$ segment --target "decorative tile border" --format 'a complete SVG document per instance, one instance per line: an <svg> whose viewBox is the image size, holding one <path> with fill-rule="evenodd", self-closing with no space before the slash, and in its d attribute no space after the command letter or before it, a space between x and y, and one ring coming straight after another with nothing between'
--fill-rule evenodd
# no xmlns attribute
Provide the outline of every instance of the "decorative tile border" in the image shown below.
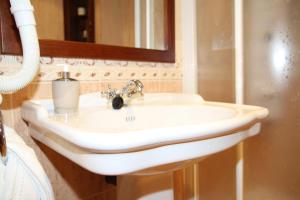
<svg viewBox="0 0 300 200"><path fill-rule="evenodd" d="M40 62L40 71L35 80L36 82L45 81L50 81L59 78L62 67L58 64L66 64L71 65L69 69L72 77L82 81L96 81L100 80L102 81L138 79L143 80L178 80L182 78L182 72L180 66L180 62L172 63L137 62L127 61L100 60L92 59L77 59L63 58L41 57ZM22 61L22 57L20 56L0 55L0 74L10 75L16 73L20 68Z"/></svg>
<svg viewBox="0 0 300 200"><path fill-rule="evenodd" d="M52 65L50 66L61 64L67 64L71 66L81 66L90 67L94 66L99 67L148 67L155 68L162 67L179 68L180 65L178 60L176 63L167 63L149 62L145 62L123 61L110 60L88 59L82 59L64 58L42 57L40 59L40 64L43 66ZM22 56L0 55L0 64L9 65L17 65L22 63Z"/></svg>

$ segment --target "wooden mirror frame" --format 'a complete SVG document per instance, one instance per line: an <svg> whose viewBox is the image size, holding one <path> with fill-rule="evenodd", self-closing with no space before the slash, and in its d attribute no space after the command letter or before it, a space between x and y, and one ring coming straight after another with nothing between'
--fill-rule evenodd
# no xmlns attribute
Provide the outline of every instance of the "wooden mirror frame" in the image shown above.
<svg viewBox="0 0 300 200"><path fill-rule="evenodd" d="M106 59L113 60L151 61L152 62L166 62L175 63L175 5L174 0L165 0L165 17L164 21L165 43L166 50L158 50L138 48L116 46L97 44L77 42L52 40L39 40L41 53L41 56L57 57L78 58ZM21 43L19 37L19 33L16 27L13 17L10 12L10 5L9 0L0 0L0 54L18 55L22 55Z"/></svg>

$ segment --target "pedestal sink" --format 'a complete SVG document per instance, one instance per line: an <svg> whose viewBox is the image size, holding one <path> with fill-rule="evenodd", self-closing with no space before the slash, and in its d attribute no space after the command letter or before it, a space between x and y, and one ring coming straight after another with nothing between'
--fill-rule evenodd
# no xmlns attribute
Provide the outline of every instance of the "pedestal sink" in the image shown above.
<svg viewBox="0 0 300 200"><path fill-rule="evenodd" d="M141 98L132 100L129 105L124 107L120 110L113 110L107 101L102 98L98 92L80 96L79 113L68 115L59 115L54 113L52 99L40 100L29 100L22 105L21 112L23 119L28 122L31 136L84 168L97 174L110 175L135 174L154 174L174 170L212 154L225 150L247 138L259 133L261 120L268 115L268 110L261 107L212 102L204 101L199 95L175 94L171 93L161 94L146 94Z"/></svg>

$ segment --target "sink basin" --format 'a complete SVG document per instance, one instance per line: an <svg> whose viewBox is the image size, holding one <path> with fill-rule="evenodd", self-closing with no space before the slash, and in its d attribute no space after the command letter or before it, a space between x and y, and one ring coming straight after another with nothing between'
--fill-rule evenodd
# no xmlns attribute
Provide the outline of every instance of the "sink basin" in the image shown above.
<svg viewBox="0 0 300 200"><path fill-rule="evenodd" d="M54 114L53 103L51 99L41 100L32 100L24 102L21 109L21 114L24 120L28 122L31 136L81 166L95 173L107 175L158 173L173 170L199 160L214 153L225 150L247 138L256 135L260 130L260 121L268 115L268 110L261 107L204 101L201 96L195 95L169 93L155 94L146 94L141 98L131 100L130 105L118 110L113 110L106 100L97 92L80 96L79 112L75 114L64 115Z"/></svg>

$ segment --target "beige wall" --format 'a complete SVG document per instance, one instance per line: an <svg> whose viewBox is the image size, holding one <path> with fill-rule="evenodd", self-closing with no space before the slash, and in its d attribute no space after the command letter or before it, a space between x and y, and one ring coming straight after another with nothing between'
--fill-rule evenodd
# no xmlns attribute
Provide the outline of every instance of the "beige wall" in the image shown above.
<svg viewBox="0 0 300 200"><path fill-rule="evenodd" d="M300 1L296 0L287 1L283 0L271 1L273 0L252 0L245 2L245 95L246 104L251 104L263 106L268 108L270 112L269 116L263 124L263 130L259 135L248 140L244 145L245 163L245 200L260 199L285 200L293 200L300 199L300 172L299 168L300 164L300 104L300 37L299 33L300 21Z"/></svg>
<svg viewBox="0 0 300 200"><path fill-rule="evenodd" d="M234 60L233 21L233 0L197 0L197 23L198 68L198 82L199 94L203 96L206 100L212 101L233 102L235 93L234 86ZM202 200L216 200L220 199L225 200L230 200L235 199L235 173L236 151L235 147L220 153L216 154L209 157L199 163L199 175L198 179L199 185L199 195Z"/></svg>

